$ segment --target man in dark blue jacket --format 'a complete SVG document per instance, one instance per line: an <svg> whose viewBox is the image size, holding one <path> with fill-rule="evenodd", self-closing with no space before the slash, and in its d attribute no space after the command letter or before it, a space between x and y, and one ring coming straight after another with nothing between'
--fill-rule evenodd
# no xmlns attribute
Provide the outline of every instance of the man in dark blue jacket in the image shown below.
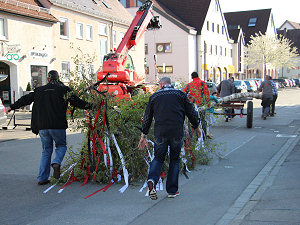
<svg viewBox="0 0 300 225"><path fill-rule="evenodd" d="M71 89L59 81L59 75L57 71L51 70L48 74L48 79L49 83L43 86L37 88L32 92L23 96L13 104L5 108L7 113L13 110L18 109L24 106L29 105L33 102L32 116L31 123L32 132L40 135L43 150L41 157L38 179L38 184L43 185L49 183L50 165L54 168L54 178L58 179L60 176L60 166L67 149L66 140L66 130L68 126L66 118L66 112L69 101L71 105L84 109L91 108L92 105L82 100L74 94L68 95L67 93L71 92ZM51 163L51 158L53 150L53 140L55 143L55 151L56 155L53 161Z"/></svg>
<svg viewBox="0 0 300 225"><path fill-rule="evenodd" d="M158 199L155 187L158 182L162 166L169 147L170 147L170 159L169 168L166 185L166 189L168 193L168 197L175 197L179 195L178 188L178 179L180 167L180 154L183 141L185 116L187 116L198 137L202 136L199 127L199 115L185 93L171 86L171 79L168 77L163 77L159 83L160 89L150 97L144 116L142 127L142 133L139 145L139 149L143 150L147 143L146 136L148 134L153 118L155 119L154 130L155 141L154 148L154 158L151 163L148 178L149 197L154 200Z"/></svg>

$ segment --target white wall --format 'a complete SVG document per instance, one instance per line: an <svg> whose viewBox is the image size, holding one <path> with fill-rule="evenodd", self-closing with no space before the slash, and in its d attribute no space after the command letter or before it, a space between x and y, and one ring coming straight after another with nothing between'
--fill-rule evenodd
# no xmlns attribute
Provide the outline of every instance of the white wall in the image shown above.
<svg viewBox="0 0 300 225"><path fill-rule="evenodd" d="M153 12L155 16L159 16L162 27L160 30L147 31L145 37L145 43L148 44L148 55L146 55L147 61L149 68L149 75L146 75L146 81L154 82L155 78L155 73L154 54L158 55L157 56L157 66L162 66L164 62L165 66L173 66L173 73L159 74L159 78L165 76L169 76L173 81L182 82L188 82L190 75L190 71L194 70L195 66L195 59L193 59L195 54L193 49L191 54L188 52L192 50L194 40L190 37L188 33L161 15L155 12ZM172 45L172 53L156 53L156 43L169 43L169 41Z"/></svg>
<svg viewBox="0 0 300 225"><path fill-rule="evenodd" d="M228 68L228 66L233 64L232 58L230 53L233 48L232 43L229 43L230 40L228 35L226 23L222 13L220 9L220 4L219 6L218 0L212 0L205 20L203 26L201 33L201 43L202 55L204 50L204 40L206 43L207 47L206 60L207 68L209 71L210 79L214 80L213 79L213 69L214 67L217 71L217 67L221 69L221 73L223 74L224 68ZM217 83L223 78L216 76L214 81ZM212 23L214 23L214 33L212 30ZM209 31L207 28L207 22L209 22ZM217 25L219 25L219 34L217 31ZM222 25L224 28L224 34L222 34ZM220 47L222 47L222 56L220 53ZM210 49L212 45L212 55ZM215 48L217 45L217 55ZM202 59L202 63L204 64L204 59ZM225 54L225 48L226 50L226 57Z"/></svg>

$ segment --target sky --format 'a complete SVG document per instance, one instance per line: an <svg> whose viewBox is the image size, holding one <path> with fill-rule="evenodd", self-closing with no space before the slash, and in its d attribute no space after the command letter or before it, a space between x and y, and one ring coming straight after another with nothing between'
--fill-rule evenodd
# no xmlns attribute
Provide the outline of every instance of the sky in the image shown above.
<svg viewBox="0 0 300 225"><path fill-rule="evenodd" d="M222 12L246 11L249 10L266 9L271 8L272 10L275 26L277 28L278 28L287 20L300 23L300 15L299 11L300 7L300 0L249 0L219 0L221 7Z"/></svg>

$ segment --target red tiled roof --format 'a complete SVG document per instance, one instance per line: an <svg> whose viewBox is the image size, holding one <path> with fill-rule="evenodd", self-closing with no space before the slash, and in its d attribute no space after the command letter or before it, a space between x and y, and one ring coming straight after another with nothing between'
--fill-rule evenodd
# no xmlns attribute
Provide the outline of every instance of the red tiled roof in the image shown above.
<svg viewBox="0 0 300 225"><path fill-rule="evenodd" d="M46 21L53 22L57 22L58 20L53 16L49 13L47 9L42 7L34 0L17 0L19 1L14 0L10 0L4 1L5 0L0 0L0 11L11 13L15 14L29 17Z"/></svg>

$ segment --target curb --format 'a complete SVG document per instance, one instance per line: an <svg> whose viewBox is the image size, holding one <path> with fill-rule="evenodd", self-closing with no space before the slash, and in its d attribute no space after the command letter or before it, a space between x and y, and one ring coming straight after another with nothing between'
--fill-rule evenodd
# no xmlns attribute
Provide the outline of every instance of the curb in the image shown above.
<svg viewBox="0 0 300 225"><path fill-rule="evenodd" d="M289 138L282 148L275 154L247 187L223 216L215 225L229 225L227 224L236 225L240 225L245 216L249 214L254 207L261 198L264 193L273 183L284 161L294 148L300 139L299 133L300 129L296 130L297 138Z"/></svg>

